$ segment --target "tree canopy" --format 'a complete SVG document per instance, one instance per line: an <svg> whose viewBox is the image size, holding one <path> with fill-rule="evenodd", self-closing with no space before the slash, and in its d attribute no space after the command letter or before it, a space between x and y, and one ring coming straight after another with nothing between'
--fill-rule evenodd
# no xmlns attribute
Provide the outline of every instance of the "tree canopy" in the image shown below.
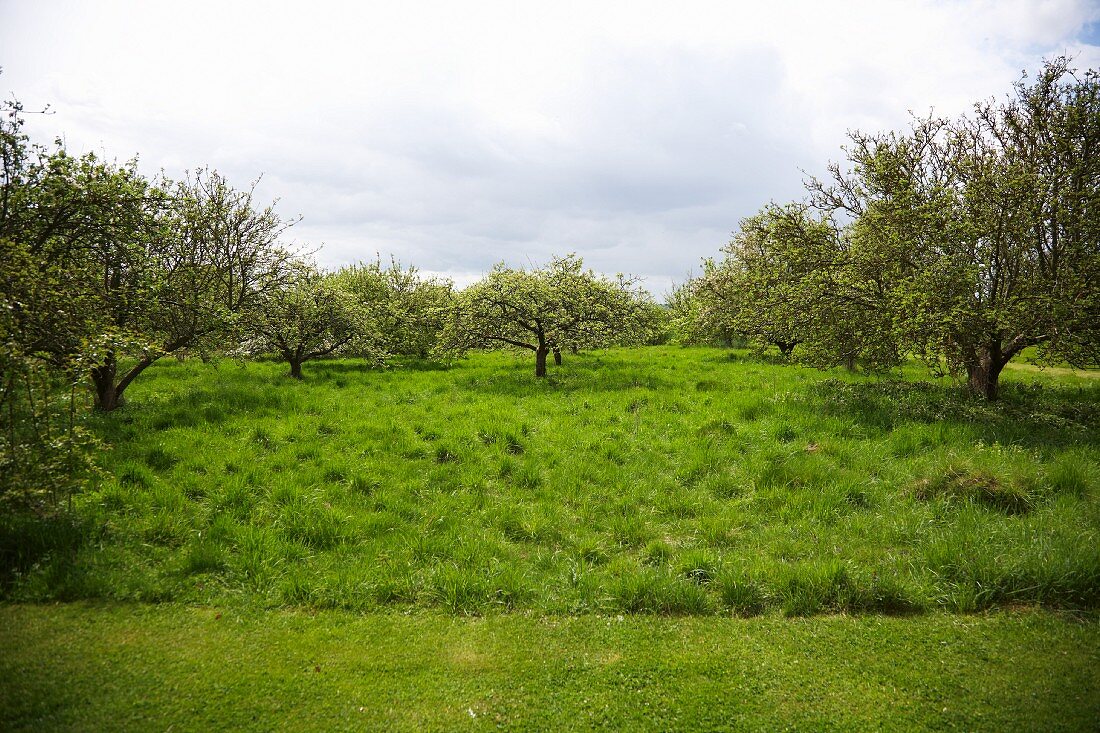
<svg viewBox="0 0 1100 733"><path fill-rule="evenodd" d="M850 171L833 166L831 182L813 184L814 201L825 211L853 218L854 237L888 263L886 297L896 336L905 349L922 357L933 367L965 374L972 392L995 400L999 374L1007 363L1027 347L1037 346L1039 361L1063 360L1078 367L1100 363L1100 77L1095 70L1074 73L1065 58L1048 62L1033 81L1023 77L1007 100L978 103L972 114L955 120L918 119L907 135L854 135L849 150Z"/></svg>
<svg viewBox="0 0 1100 733"><path fill-rule="evenodd" d="M977 103L972 114L955 119L916 119L907 133L852 133L845 166L832 163L828 180L810 179L808 204L771 205L744 221L721 262L709 262L693 289L701 319L713 330L734 332L762 344L770 343L818 366L862 363L871 368L892 367L905 354L915 354L936 370L964 374L973 393L995 400L1000 371L1025 348L1036 346L1039 361L1064 360L1077 367L1100 363L1100 76L1094 71L1073 73L1064 58L1048 62L1034 81L1020 80L1008 100Z"/></svg>
<svg viewBox="0 0 1100 733"><path fill-rule="evenodd" d="M3 137L5 173L0 186L0 233L8 260L21 262L20 268L6 268L4 287L13 305L14 332L25 349L61 365L84 364L93 384L98 408L115 410L130 382L159 358L185 348L231 341L235 319L261 293L279 283L295 254L279 243L287 224L270 207L258 208L253 201L253 189L236 190L218 173L203 169L184 181L150 180L140 173L135 159L123 164L101 160L93 154L73 158L61 145L52 150L30 145L12 122Z"/></svg>
<svg viewBox="0 0 1100 733"><path fill-rule="evenodd" d="M581 258L571 255L552 258L544 267L527 270L507 268L503 263L496 266L481 280L459 293L447 334L447 341L454 350L504 345L534 351L536 359L536 377L545 377L547 356L553 352L560 358L562 348L580 349L638 342L646 338L653 327L653 313L645 296L631 279L621 276L613 280L584 269Z"/></svg>
<svg viewBox="0 0 1100 733"><path fill-rule="evenodd" d="M285 283L261 292L254 306L246 314L251 337L247 343L253 353L277 352L289 365L291 378L302 379L302 365L305 361L352 351L369 355L380 364L384 356L379 320L358 301L353 294L344 289L335 275L322 273L311 265L302 263Z"/></svg>

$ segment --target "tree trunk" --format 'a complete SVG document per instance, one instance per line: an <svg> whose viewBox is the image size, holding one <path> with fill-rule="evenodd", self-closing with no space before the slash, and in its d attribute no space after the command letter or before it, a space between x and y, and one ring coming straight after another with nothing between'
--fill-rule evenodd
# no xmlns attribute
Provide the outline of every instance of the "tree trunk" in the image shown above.
<svg viewBox="0 0 1100 733"><path fill-rule="evenodd" d="M96 393L95 407L104 412L110 412L117 408L120 403L121 392L116 388L117 362L113 353L109 353L100 365L92 368L91 374Z"/></svg>
<svg viewBox="0 0 1100 733"><path fill-rule="evenodd" d="M998 396L999 376L1007 360L1002 358L999 344L993 347L987 346L977 348L973 357L966 365L968 376L968 386L971 393L990 401L996 400Z"/></svg>
<svg viewBox="0 0 1100 733"><path fill-rule="evenodd" d="M290 377L300 380L303 379L302 372L302 360L294 358L288 359L290 366Z"/></svg>
<svg viewBox="0 0 1100 733"><path fill-rule="evenodd" d="M579 353L579 347L575 345L571 345L570 347L571 353L575 355Z"/></svg>
<svg viewBox="0 0 1100 733"><path fill-rule="evenodd" d="M797 343L798 342L776 341L775 344L779 349L782 356L789 357Z"/></svg>
<svg viewBox="0 0 1100 733"><path fill-rule="evenodd" d="M114 410L121 404L123 393L131 382L147 368L155 362L158 358L148 354L144 357L119 379L117 379L117 360L113 353L109 353L102 364L92 369L92 377L96 392L96 407L102 411L107 412Z"/></svg>
<svg viewBox="0 0 1100 733"><path fill-rule="evenodd" d="M536 349L536 362L535 377L545 377L547 372L547 357L549 350L546 346L541 346Z"/></svg>
<svg viewBox="0 0 1100 733"><path fill-rule="evenodd" d="M554 361L557 366L560 366L562 363L562 353L560 347L554 347L553 350Z"/></svg>

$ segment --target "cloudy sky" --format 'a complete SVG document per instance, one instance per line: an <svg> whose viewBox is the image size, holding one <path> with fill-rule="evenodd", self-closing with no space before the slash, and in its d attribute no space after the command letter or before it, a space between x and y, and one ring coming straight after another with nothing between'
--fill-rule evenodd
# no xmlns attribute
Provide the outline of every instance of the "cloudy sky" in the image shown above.
<svg viewBox="0 0 1100 733"><path fill-rule="evenodd" d="M71 2L0 0L0 91L34 108L49 104L55 114L30 118L27 131L41 142L61 135L71 150L125 159L139 153L144 169L175 174L209 164L243 187L262 173L259 192L286 216L304 216L292 238L315 248L321 264L332 267L382 254L467 283L500 260L519 266L575 250L597 271L638 273L657 296L725 245L739 220L769 201L801 198L803 171L814 174L840 155L846 129L902 129L910 111L956 115L978 99L1005 95L1024 69L1036 70L1044 57L1068 52L1080 68L1100 66L1100 3L1075 0L768 2L329 2Z"/></svg>

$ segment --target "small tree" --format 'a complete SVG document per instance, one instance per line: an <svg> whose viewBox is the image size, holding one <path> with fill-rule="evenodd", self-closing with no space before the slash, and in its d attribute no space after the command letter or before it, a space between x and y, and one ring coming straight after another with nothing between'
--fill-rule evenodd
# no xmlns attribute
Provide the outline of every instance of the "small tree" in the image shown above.
<svg viewBox="0 0 1100 733"><path fill-rule="evenodd" d="M725 249L726 257L722 262L704 261L704 272L697 285L702 320L712 332L741 336L760 347L776 345L784 356L808 336L808 304L804 302L804 280L828 256L819 245L828 238L828 233L815 232L816 238L809 233L815 226L800 208L792 206L784 208L771 205L755 216L742 220L740 230Z"/></svg>
<svg viewBox="0 0 1100 733"><path fill-rule="evenodd" d="M87 365L99 410L115 410L129 384L159 358L189 347L224 343L235 338L232 329L236 316L259 293L278 284L292 255L277 242L287 225L270 208L254 208L252 191L236 191L216 172L201 171L184 182L149 181L138 172L135 160L122 165L101 161L92 154L75 159L60 147L52 151L30 146L21 134L0 135L5 174L0 182L0 237L13 252L19 251L28 265L22 272L8 271L5 287L21 293L13 313L15 333L23 350L45 356L58 366L72 364L77 355Z"/></svg>
<svg viewBox="0 0 1100 733"><path fill-rule="evenodd" d="M584 269L581 259L572 254L565 257L554 258L544 267L530 270L510 269L499 263L485 278L459 293L448 328L446 343L452 350L505 345L535 352L535 377L546 377L547 357L553 352L559 362L562 348L580 349L644 340L652 328L652 310L646 308L643 296L626 277L610 280Z"/></svg>
<svg viewBox="0 0 1100 733"><path fill-rule="evenodd" d="M339 279L332 275L318 272L312 265L302 263L291 280L279 287L264 292L247 315L253 339L248 344L253 353L277 352L289 365L291 378L302 379L302 364L307 361L354 350L381 363L385 354L380 347L382 339L377 320L353 294L342 288Z"/></svg>
<svg viewBox="0 0 1100 733"><path fill-rule="evenodd" d="M380 258L372 262L341 268L335 275L341 287L354 295L362 307L370 312L378 325L382 346L387 353L427 358L435 351L446 325L447 317L453 298L453 289L450 281L424 276L413 266L405 268L395 259L391 259L389 266L383 266Z"/></svg>
<svg viewBox="0 0 1100 733"><path fill-rule="evenodd" d="M799 360L823 367L843 364L852 369L858 361L875 368L895 363L898 359L889 334L890 320L878 283L875 258L852 235L851 228L841 227L828 217L815 217L805 204L768 205L757 214L743 220L722 261L705 261L703 274L694 285L699 314L706 331L743 337L760 349L772 344L788 357L799 347Z"/></svg>

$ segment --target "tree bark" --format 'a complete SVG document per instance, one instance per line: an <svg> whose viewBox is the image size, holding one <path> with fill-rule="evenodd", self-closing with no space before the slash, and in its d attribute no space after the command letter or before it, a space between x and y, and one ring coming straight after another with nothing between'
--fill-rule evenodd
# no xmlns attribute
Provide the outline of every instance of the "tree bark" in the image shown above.
<svg viewBox="0 0 1100 733"><path fill-rule="evenodd" d="M99 410L105 412L111 412L119 406L121 394L116 386L117 362L113 353L109 353L103 363L91 369L91 375L96 393L95 407Z"/></svg>
<svg viewBox="0 0 1100 733"><path fill-rule="evenodd" d="M116 358L113 353L109 353L102 364L91 369L91 373L96 392L96 408L105 412L114 411L121 403L123 394L128 386L139 374L156 361L156 358L147 356L141 360L120 379L116 381L118 367Z"/></svg>
<svg viewBox="0 0 1100 733"><path fill-rule="evenodd" d="M560 347L554 347L553 350L554 361L557 366L560 366L562 363L562 353Z"/></svg>
<svg viewBox="0 0 1100 733"><path fill-rule="evenodd" d="M303 379L302 372L302 360L294 358L288 359L290 366L290 376L295 379L299 380Z"/></svg>
<svg viewBox="0 0 1100 733"><path fill-rule="evenodd" d="M968 377L968 387L972 394L990 401L998 399L999 376L1008 360L1001 356L1000 344L993 346L984 346L976 349L974 356L966 365Z"/></svg>
<svg viewBox="0 0 1100 733"><path fill-rule="evenodd" d="M545 377L547 372L547 357L549 350L546 346L539 346L536 350L536 362L535 377Z"/></svg>

